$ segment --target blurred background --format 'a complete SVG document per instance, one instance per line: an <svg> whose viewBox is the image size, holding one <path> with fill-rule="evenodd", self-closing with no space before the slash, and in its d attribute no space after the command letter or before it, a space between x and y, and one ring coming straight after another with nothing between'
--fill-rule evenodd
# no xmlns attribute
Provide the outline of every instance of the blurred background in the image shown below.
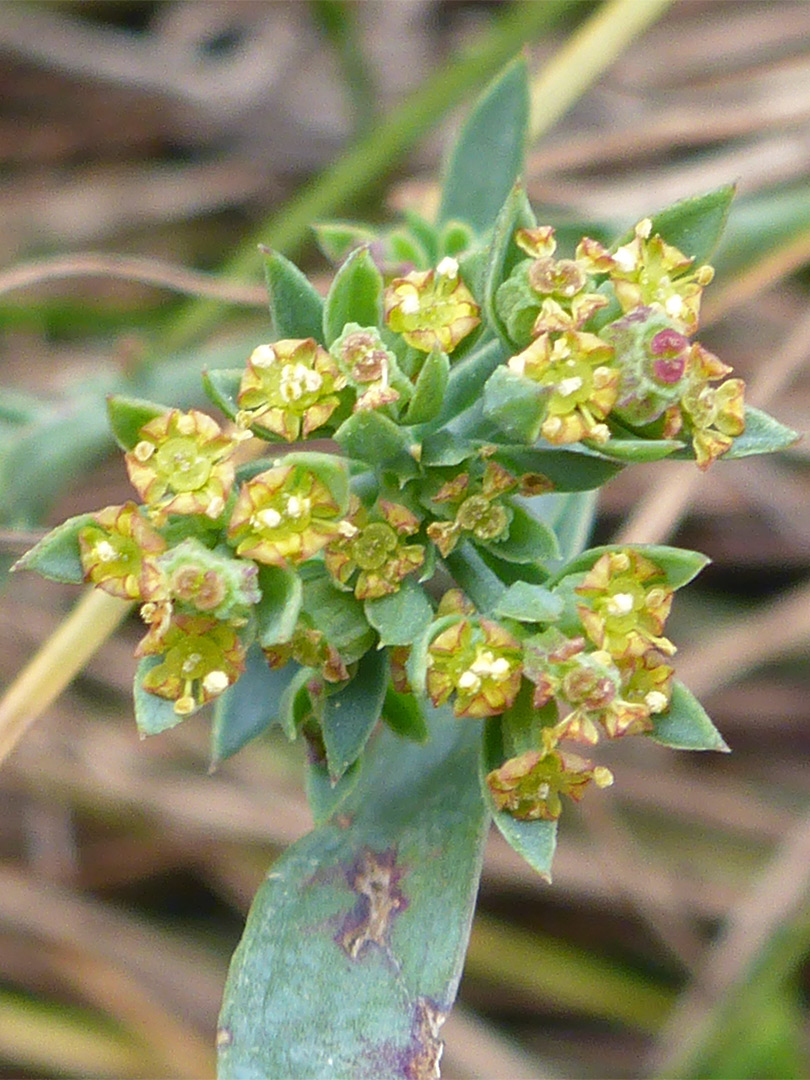
<svg viewBox="0 0 810 1080"><path fill-rule="evenodd" d="M275 244L325 283L330 271L303 225L314 217L390 219L405 206L430 213L443 149L468 104L499 66L525 43L535 81L534 121L562 86L571 104L529 150L528 188L542 218L607 237L676 199L736 180L739 192L706 301L700 339L748 381L751 399L797 430L806 430L810 391L810 5L782 0L617 0L607 5L549 0L526 4L416 0L32 2L0 6L0 558L4 570L36 529L132 495L105 428L103 396L137 370L148 395L166 403L197 404L200 368L231 365L268 333L256 242ZM713 564L678 599L672 625L679 675L702 699L734 751L729 756L676 753L636 739L607 749L617 785L565 811L553 885L544 884L493 834L458 1008L444 1028L448 1078L801 1077L810 1075L810 675L810 461L806 442L781 455L720 464L704 475L679 462L627 469L604 490L595 540L671 541L710 554ZM29 732L0 772L0 1077L210 1077L220 990L252 896L274 855L309 829L298 748L268 734L208 776L206 716L140 744L131 715L132 650L140 630L133 621L116 634ZM26 575L11 576L0 598L0 680L7 686L75 603L78 591ZM639 21L615 62L610 55L610 30ZM597 18L607 19L594 56L581 45ZM219 280L238 284L223 303Z"/></svg>

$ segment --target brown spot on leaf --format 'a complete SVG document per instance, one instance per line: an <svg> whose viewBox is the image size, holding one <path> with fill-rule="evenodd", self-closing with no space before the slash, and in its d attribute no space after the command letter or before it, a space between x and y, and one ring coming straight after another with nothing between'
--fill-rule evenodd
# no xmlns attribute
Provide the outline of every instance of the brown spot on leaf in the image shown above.
<svg viewBox="0 0 810 1080"><path fill-rule="evenodd" d="M428 997L418 997L415 1004L410 1052L406 1065L405 1075L411 1080L439 1080L441 1074L439 1066L444 1046L438 1034L447 1017L447 1012L442 1010Z"/></svg>
<svg viewBox="0 0 810 1080"><path fill-rule="evenodd" d="M392 918L407 907L407 901L397 885L404 871L396 866L396 850L376 853L367 848L347 873L350 887L358 896L358 901L347 917L336 939L342 948L352 959L356 959L367 944L373 943L384 949L387 945L387 937Z"/></svg>

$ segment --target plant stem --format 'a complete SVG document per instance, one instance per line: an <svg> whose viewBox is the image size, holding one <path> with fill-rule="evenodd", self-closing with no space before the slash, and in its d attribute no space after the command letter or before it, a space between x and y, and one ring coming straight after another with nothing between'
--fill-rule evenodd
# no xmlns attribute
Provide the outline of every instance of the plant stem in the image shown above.
<svg viewBox="0 0 810 1080"><path fill-rule="evenodd" d="M607 0L590 19L577 29L533 81L531 86L530 139L535 141L549 130L554 124L613 63L629 44L660 16L673 0Z"/></svg>
<svg viewBox="0 0 810 1080"><path fill-rule="evenodd" d="M85 594L72 611L8 688L0 703L0 763L9 755L30 725L60 694L123 620L131 605L100 591L92 591Z"/></svg>

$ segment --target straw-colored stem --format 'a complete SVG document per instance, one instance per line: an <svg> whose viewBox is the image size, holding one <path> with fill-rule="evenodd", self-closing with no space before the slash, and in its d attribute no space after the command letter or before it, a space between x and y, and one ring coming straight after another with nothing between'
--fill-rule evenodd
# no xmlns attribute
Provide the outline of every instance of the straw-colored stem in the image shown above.
<svg viewBox="0 0 810 1080"><path fill-rule="evenodd" d="M30 725L61 693L121 622L130 608L129 604L100 591L86 593L70 614L8 688L0 703L0 763L9 755Z"/></svg>
<svg viewBox="0 0 810 1080"><path fill-rule="evenodd" d="M532 82L531 91L530 138L535 141L549 130L556 122L639 35L660 16L673 0L608 0L566 42Z"/></svg>

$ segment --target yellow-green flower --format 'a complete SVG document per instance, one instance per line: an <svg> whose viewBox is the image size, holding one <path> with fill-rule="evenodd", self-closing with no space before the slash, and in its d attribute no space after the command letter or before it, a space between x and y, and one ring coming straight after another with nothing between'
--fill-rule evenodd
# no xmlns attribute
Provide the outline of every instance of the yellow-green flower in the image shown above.
<svg viewBox="0 0 810 1080"><path fill-rule="evenodd" d="M482 618L477 620L463 619L446 628L435 637L428 648L427 691L434 705L443 704L455 693L454 712L456 716L485 717L502 713L513 703L520 687L522 667L522 653L520 643L503 627L492 620Z"/></svg>
<svg viewBox="0 0 810 1080"><path fill-rule="evenodd" d="M292 659L301 666L319 670L324 680L331 683L341 682L349 679L349 672L338 650L329 643L325 635L320 631L300 620L290 641L268 647L263 650L270 667L275 668L283 666Z"/></svg>
<svg viewBox="0 0 810 1080"><path fill-rule="evenodd" d="M480 322L480 311L472 295L460 277L458 263L449 257L442 260L436 270L412 272L391 282L384 293L384 311L386 323L392 331L401 335L408 344L423 352L429 352L437 348L449 354Z"/></svg>
<svg viewBox="0 0 810 1080"><path fill-rule="evenodd" d="M687 257L676 248L666 243L659 234L652 235L652 221L644 218L636 227L633 239L613 253L614 266L609 272L616 294L623 311L628 312L642 305L660 308L685 333L690 335L697 331L701 299L704 287L711 282L714 272L711 266L704 265L694 268L694 259Z"/></svg>
<svg viewBox="0 0 810 1080"><path fill-rule="evenodd" d="M612 347L595 335L578 331L567 331L552 343L549 334L542 334L522 352L508 360L510 370L547 388L546 417L541 426L541 433L549 442L558 445L576 442L587 438L601 444L607 442L610 432L604 421L617 400L621 372L613 365L614 353Z"/></svg>
<svg viewBox="0 0 810 1080"><path fill-rule="evenodd" d="M155 559L166 549L166 541L143 517L135 503L128 502L122 506L110 506L93 515L95 524L86 526L79 532L78 539L81 562L85 580L114 596L127 600L151 600L160 595L163 589L163 577Z"/></svg>
<svg viewBox="0 0 810 1080"><path fill-rule="evenodd" d="M594 767L591 762L557 746L557 733L545 727L542 732L543 748L529 751L508 760L501 766L488 774L486 779L495 807L521 820L556 820L562 811L561 795L566 795L578 802L583 796L585 787L592 781L599 787L610 786L613 782L611 771L602 766Z"/></svg>
<svg viewBox="0 0 810 1080"><path fill-rule="evenodd" d="M370 520L368 512L355 500L353 508L347 520L342 523L343 533L326 547L324 557L326 567L339 584L345 586L359 569L354 591L358 599L374 599L397 592L404 577L423 566L425 555L424 545L402 542L419 530L419 519L406 507L381 499L377 505L380 520Z"/></svg>
<svg viewBox="0 0 810 1080"><path fill-rule="evenodd" d="M210 617L175 615L162 637L154 639L149 635L138 648L137 655L162 655L163 659L145 675L142 686L148 692L174 701L174 712L183 717L218 696L238 679L244 668L245 650L233 628Z"/></svg>
<svg viewBox="0 0 810 1080"><path fill-rule="evenodd" d="M591 290L593 275L607 273L614 265L614 259L600 243L584 237L577 247L574 259L555 259L556 244L553 227L542 226L534 229L519 229L515 235L515 243L533 259L526 270L528 284L541 300L540 309L532 329L533 335L570 330L579 330L594 313L609 304L607 297Z"/></svg>
<svg viewBox="0 0 810 1080"><path fill-rule="evenodd" d="M673 669L667 664L656 650L651 649L639 657L629 657L617 662L622 675L622 694L627 701L644 705L651 716L664 712L669 708L672 691Z"/></svg>
<svg viewBox="0 0 810 1080"><path fill-rule="evenodd" d="M234 480L234 467L231 456L237 441L225 434L212 417L193 409L186 413L173 409L153 419L141 428L137 444L125 456L125 463L132 483L156 520L164 520L168 514L203 514L215 521L221 516Z"/></svg>
<svg viewBox="0 0 810 1080"><path fill-rule="evenodd" d="M652 562L633 549L603 553L575 591L588 602L577 607L584 629L599 649L605 649L616 659L644 655L652 646L669 656L675 652L675 646L661 634L672 604L673 590L667 585L664 573Z"/></svg>
<svg viewBox="0 0 810 1080"><path fill-rule="evenodd" d="M283 340L258 346L251 355L240 384L237 400L240 410L237 419L241 427L257 425L289 441L304 437L325 424L339 404L337 392L346 385L346 378L340 371L333 357L312 338Z"/></svg>
<svg viewBox="0 0 810 1080"><path fill-rule="evenodd" d="M496 462L488 461L482 479L476 484L472 482L469 473L462 473L443 484L431 500L438 504L448 504L456 511L453 521L434 521L427 527L427 535L436 545L443 557L448 555L454 548L464 532L471 533L473 537L483 542L499 541L507 532L512 518L512 510L500 500L503 495L518 488L519 482L505 469Z"/></svg>
<svg viewBox="0 0 810 1080"><path fill-rule="evenodd" d="M720 377L711 373L717 368L711 363L717 359L696 344L692 351L690 369L690 385L680 401L682 413L690 429L698 468L705 470L732 446L734 439L745 431L745 382L738 378L728 379L716 387L709 386L709 381ZM730 369L718 361L724 372Z"/></svg>
<svg viewBox="0 0 810 1080"><path fill-rule="evenodd" d="M584 637L567 638L554 627L524 643L524 674L534 685L533 704L538 710L554 700L562 719L555 728L560 738L567 738L593 745L599 741L600 724L610 738L650 729L650 710L642 703L626 700L623 695L622 674L610 653L604 650L587 651Z"/></svg>
<svg viewBox="0 0 810 1080"><path fill-rule="evenodd" d="M236 544L236 553L261 563L283 566L288 563L296 565L310 558L342 533L342 508L324 482L311 469L299 464L278 466L259 474L242 486L233 511L228 529L228 538Z"/></svg>

